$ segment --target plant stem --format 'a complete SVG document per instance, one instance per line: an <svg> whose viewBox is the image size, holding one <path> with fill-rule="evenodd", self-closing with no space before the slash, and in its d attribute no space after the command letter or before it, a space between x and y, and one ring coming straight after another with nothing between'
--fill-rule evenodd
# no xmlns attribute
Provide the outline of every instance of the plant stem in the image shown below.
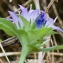
<svg viewBox="0 0 63 63"><path fill-rule="evenodd" d="M28 47L23 47L22 49L22 53L21 54L19 63L24 63L24 61L29 52Z"/></svg>

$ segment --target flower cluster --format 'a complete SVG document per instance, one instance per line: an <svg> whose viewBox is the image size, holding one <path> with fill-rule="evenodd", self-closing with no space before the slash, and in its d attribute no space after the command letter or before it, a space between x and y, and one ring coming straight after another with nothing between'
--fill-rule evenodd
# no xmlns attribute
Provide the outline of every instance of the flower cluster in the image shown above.
<svg viewBox="0 0 63 63"><path fill-rule="evenodd" d="M33 10L29 10L28 12L28 9L20 5L19 4L21 11L21 15L29 22L31 22L31 26L37 17L38 15L39 17L39 9ZM13 19L9 18L8 19L14 22L17 27L18 29L19 27L19 22L20 24L20 25L23 29L24 24L22 20L14 13L16 12L8 11L10 15L12 18Z"/></svg>
<svg viewBox="0 0 63 63"><path fill-rule="evenodd" d="M38 9L34 10L33 9L28 11L28 9L20 5L19 5L21 10L21 14L27 21L31 23L31 26L36 20L36 24L37 28L41 28L42 26L46 27L50 27L54 29L52 30L58 30L63 32L63 30L53 24L55 23L53 19L47 16L47 14L43 11ZM8 11L10 15L12 18L7 18L10 20L14 22L18 29L19 27L19 22L22 29L24 25L24 24L22 20L17 16L18 15L11 11Z"/></svg>

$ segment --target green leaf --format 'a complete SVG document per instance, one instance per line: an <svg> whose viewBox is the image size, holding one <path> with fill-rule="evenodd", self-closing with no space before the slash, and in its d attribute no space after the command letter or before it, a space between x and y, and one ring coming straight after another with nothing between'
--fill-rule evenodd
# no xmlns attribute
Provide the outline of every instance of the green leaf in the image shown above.
<svg viewBox="0 0 63 63"><path fill-rule="evenodd" d="M31 27L32 30L36 29L36 23L35 20Z"/></svg>
<svg viewBox="0 0 63 63"><path fill-rule="evenodd" d="M39 50L41 51L48 52L54 50L56 50L63 49L63 48L62 44L61 46L55 46L47 48L43 48Z"/></svg>
<svg viewBox="0 0 63 63"><path fill-rule="evenodd" d="M49 28L41 28L43 29L36 30L32 30L28 31L28 35L32 45L33 43L34 45L34 41L35 42L41 38L46 37L44 36L48 36L46 35L53 29Z"/></svg>
<svg viewBox="0 0 63 63"><path fill-rule="evenodd" d="M0 18L0 29L4 30L8 35L12 36L16 36L17 35L16 31L16 27L14 25L11 21L7 20L4 18Z"/></svg>
<svg viewBox="0 0 63 63"><path fill-rule="evenodd" d="M44 41L43 39L41 40L34 43L36 44L32 44L35 46L39 48Z"/></svg>
<svg viewBox="0 0 63 63"><path fill-rule="evenodd" d="M20 43L23 45L21 46L26 45L30 42L26 31L24 30L18 30L17 33L18 33L18 37L20 41Z"/></svg>
<svg viewBox="0 0 63 63"><path fill-rule="evenodd" d="M59 34L58 33L52 30L47 34L47 36L55 34Z"/></svg>
<svg viewBox="0 0 63 63"><path fill-rule="evenodd" d="M23 16L19 15L18 15L22 20L24 23L24 28L26 31L30 30L31 26L30 22L26 20Z"/></svg>

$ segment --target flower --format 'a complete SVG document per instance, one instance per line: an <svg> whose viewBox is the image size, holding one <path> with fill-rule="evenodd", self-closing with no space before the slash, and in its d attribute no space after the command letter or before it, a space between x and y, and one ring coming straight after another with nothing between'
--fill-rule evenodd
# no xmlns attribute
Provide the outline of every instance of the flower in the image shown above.
<svg viewBox="0 0 63 63"><path fill-rule="evenodd" d="M14 13L16 12L8 11L10 15L12 18L6 18L14 22L17 28L19 29L19 24L20 22L20 26L23 28L24 25L22 20Z"/></svg>
<svg viewBox="0 0 63 63"><path fill-rule="evenodd" d="M23 7L24 6L19 5L22 12L21 13L22 16L27 19L28 22L31 22L31 26L34 22L35 20L39 15L39 11L41 11L39 9L33 10L29 10L28 12L27 8ZM6 18L14 22L18 29L19 27L19 22L20 24L20 25L23 29L24 24L22 20L14 13L16 12L8 11L10 15L12 18Z"/></svg>
<svg viewBox="0 0 63 63"><path fill-rule="evenodd" d="M52 18L48 17L46 13L43 11L42 11L40 15L36 18L36 27L39 28L44 27L42 26L50 28L48 27L50 27L54 30L58 30L62 32L63 32L63 30L57 26L54 25L56 18L54 21Z"/></svg>
<svg viewBox="0 0 63 63"><path fill-rule="evenodd" d="M63 32L63 30L60 28L54 25L55 22L54 21L52 18L48 17L46 13L45 12L38 9L34 10L33 9L28 11L28 9L20 5L19 4L21 12L21 14L20 12L21 16L23 16L29 23L30 21L31 25L36 21L36 27L39 28L44 27L42 26L46 27L50 27L54 29L52 30L58 30L62 32ZM15 12L9 11L8 11L12 18L7 18L10 20L14 22L18 29L21 28L25 27L24 26L24 22L23 24L22 18L21 20L20 18ZM20 22L20 26L19 24ZM41 14L40 15L40 13L41 13Z"/></svg>

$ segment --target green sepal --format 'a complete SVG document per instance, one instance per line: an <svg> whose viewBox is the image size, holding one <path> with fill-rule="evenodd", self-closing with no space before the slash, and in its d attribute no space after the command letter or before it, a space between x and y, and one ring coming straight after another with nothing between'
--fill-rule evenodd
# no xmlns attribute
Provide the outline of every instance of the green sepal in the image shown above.
<svg viewBox="0 0 63 63"><path fill-rule="evenodd" d="M26 31L30 30L31 26L30 22L28 21L22 16L18 14L18 15L22 20L24 24L24 28Z"/></svg>
<svg viewBox="0 0 63 63"><path fill-rule="evenodd" d="M36 28L36 23L35 20L31 27L32 30L35 30Z"/></svg>

